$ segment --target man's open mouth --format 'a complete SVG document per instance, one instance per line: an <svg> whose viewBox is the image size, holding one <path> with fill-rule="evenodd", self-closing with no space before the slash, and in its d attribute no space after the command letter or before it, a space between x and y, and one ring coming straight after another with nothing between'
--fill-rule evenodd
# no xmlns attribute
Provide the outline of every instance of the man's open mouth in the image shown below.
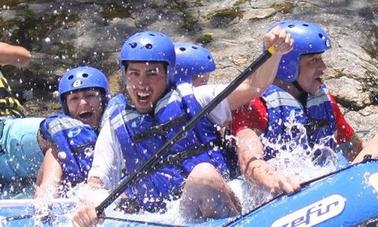
<svg viewBox="0 0 378 227"><path fill-rule="evenodd" d="M80 113L79 116L81 119L88 119L92 117L93 115L93 113L91 112L82 112L84 113Z"/></svg>
<svg viewBox="0 0 378 227"><path fill-rule="evenodd" d="M149 100L150 94L151 93L143 92L138 92L136 93L137 95L138 101L141 102L147 102Z"/></svg>

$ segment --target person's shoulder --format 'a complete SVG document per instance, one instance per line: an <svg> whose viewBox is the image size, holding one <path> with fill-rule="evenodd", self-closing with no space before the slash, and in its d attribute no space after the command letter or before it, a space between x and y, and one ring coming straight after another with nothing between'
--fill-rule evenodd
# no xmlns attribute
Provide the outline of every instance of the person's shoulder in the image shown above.
<svg viewBox="0 0 378 227"><path fill-rule="evenodd" d="M328 89L327 94L331 103L334 104L338 104L338 103L334 95L333 95Z"/></svg>
<svg viewBox="0 0 378 227"><path fill-rule="evenodd" d="M108 105L110 105L123 104L127 102L126 96L122 93L118 93L116 94L112 97L110 99L108 103Z"/></svg>
<svg viewBox="0 0 378 227"><path fill-rule="evenodd" d="M227 84L205 84L207 85L203 85L196 87L191 88L193 89L194 94L198 94L196 93L202 94L213 95L218 93L223 90L227 87Z"/></svg>

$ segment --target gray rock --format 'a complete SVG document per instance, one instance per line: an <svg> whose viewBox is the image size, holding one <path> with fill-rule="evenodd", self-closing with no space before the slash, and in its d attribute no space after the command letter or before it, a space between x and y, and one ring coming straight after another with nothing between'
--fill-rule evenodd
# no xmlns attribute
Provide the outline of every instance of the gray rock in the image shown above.
<svg viewBox="0 0 378 227"><path fill-rule="evenodd" d="M52 112L46 106L49 102L53 102L52 94L56 88L57 78L66 70L75 65L84 63L100 67L109 75L117 74L118 66L118 53L124 39L135 31L150 29L165 32L176 41L202 41L212 51L217 64L217 71L212 74L211 83L228 82L234 78L262 52L262 36L269 26L274 22L284 18L300 18L321 23L326 27L332 39L333 49L325 53L324 58L329 67L324 79L346 113L346 117L357 130L372 130L377 121L378 87L378 29L377 0L346 1L348 0L318 1L263 0L243 1L230 0L186 1L182 0L170 1L157 0L139 1L84 0L76 1L52 1L36 0L14 3L9 6L4 6L0 12L0 21L2 25L1 41L18 43L32 50L33 62L27 70L18 70L7 66L4 70L16 91L23 95L23 90L33 90L33 98L25 103L41 104L32 109L37 113Z"/></svg>

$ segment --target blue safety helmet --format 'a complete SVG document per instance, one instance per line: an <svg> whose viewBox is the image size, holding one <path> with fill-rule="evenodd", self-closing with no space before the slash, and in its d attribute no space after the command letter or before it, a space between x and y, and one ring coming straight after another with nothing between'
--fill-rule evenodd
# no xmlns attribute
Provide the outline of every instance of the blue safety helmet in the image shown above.
<svg viewBox="0 0 378 227"><path fill-rule="evenodd" d="M136 33L128 38L124 43L122 47L119 60L120 60L121 69L123 74L125 73L125 65L130 61L142 61L163 62L167 64L167 83L174 75L174 70L175 62L176 58L173 43L169 37L164 34L159 32L149 31L145 31Z"/></svg>
<svg viewBox="0 0 378 227"><path fill-rule="evenodd" d="M290 83L295 82L298 76L300 56L304 54L321 53L331 48L331 44L329 36L327 33L319 24L308 22L301 20L282 20L271 27L273 28L278 25L282 28L286 29L294 40L293 50L286 54L282 56L280 64L277 73L277 77L283 81Z"/></svg>
<svg viewBox="0 0 378 227"><path fill-rule="evenodd" d="M215 70L216 66L211 53L208 49L192 43L177 42L173 45L175 45L176 59L175 74L173 82L177 84L184 83L192 83L193 76L203 74L209 73Z"/></svg>
<svg viewBox="0 0 378 227"><path fill-rule="evenodd" d="M103 72L96 68L88 66L80 66L75 68L71 69L65 73L63 75L60 80L58 88L59 96L62 107L65 114L69 114L65 98L67 94L73 91L89 88L99 88L103 92L105 105L109 98L109 91L108 82L107 78Z"/></svg>

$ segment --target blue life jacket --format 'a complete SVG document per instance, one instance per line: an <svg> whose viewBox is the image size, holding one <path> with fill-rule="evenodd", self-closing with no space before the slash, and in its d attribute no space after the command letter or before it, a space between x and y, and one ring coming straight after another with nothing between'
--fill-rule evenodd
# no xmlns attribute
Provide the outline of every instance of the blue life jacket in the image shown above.
<svg viewBox="0 0 378 227"><path fill-rule="evenodd" d="M165 200L172 199L180 195L183 184L188 175L197 164L204 162L210 163L215 166L222 175L227 176L228 171L224 157L224 149L217 144L220 144L220 137L215 125L204 116L193 129L189 130L184 134L182 139L175 143L154 167L145 176L140 178L133 186L128 188L125 192L129 198L134 198L143 209L152 212L165 211ZM138 168L155 154L166 142L177 134L189 121L194 116L201 110L201 106L194 97L191 84L180 84L176 90L172 90L159 100L155 107L154 113L150 114L142 114L136 111L131 105L125 104L125 109L119 108L114 111L111 117L111 124L114 129L122 150L123 156L125 160L125 168L123 171L123 177L128 177Z"/></svg>
<svg viewBox="0 0 378 227"><path fill-rule="evenodd" d="M59 153L58 157L63 170L63 179L66 182L70 182L73 187L77 183L84 182L87 178L88 172L92 164L94 146L97 139L97 133L89 124L85 124L78 120L62 114L49 115L44 121L41 122L40 131L43 137L47 140L57 145Z"/></svg>
<svg viewBox="0 0 378 227"><path fill-rule="evenodd" d="M316 95L308 95L305 109L301 103L285 90L275 85L270 85L262 96L266 103L268 111L268 130L262 135L268 142L263 140L264 148L264 158L267 160L273 158L279 150L293 151L298 144L305 150L311 149L316 145L322 144L324 148L330 149L314 150L314 158L320 164L327 157L322 157L327 155L326 151L334 150L336 146L336 142L333 135L336 131L336 124L332 104L329 98L327 89L323 85ZM274 144L273 148L268 144ZM296 124L298 126L292 126Z"/></svg>
<svg viewBox="0 0 378 227"><path fill-rule="evenodd" d="M115 109L119 108L124 109L127 102L127 100L125 96L121 93L118 93L109 100L106 106L106 108L102 116L102 119L100 128L102 128L104 123L105 122L110 119L111 115L114 111Z"/></svg>

